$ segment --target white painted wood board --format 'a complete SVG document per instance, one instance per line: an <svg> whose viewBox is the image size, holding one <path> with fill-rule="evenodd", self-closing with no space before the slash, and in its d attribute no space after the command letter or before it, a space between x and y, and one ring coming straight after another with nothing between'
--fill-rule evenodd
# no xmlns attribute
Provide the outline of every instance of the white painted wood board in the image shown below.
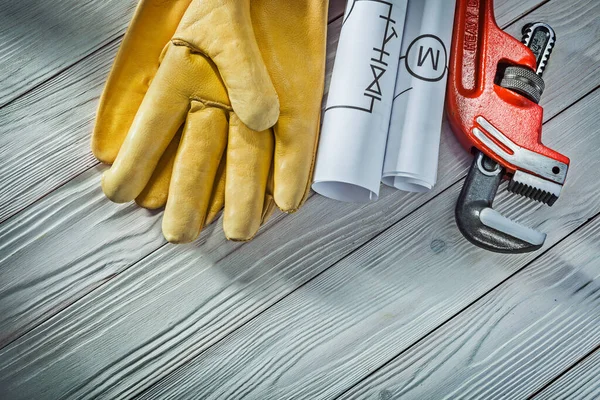
<svg viewBox="0 0 600 400"><path fill-rule="evenodd" d="M57 0L49 1L27 0L2 0L0 4L0 68L3 78L0 87L0 106L5 105L99 49L123 35L136 4L137 0Z"/></svg>
<svg viewBox="0 0 600 400"><path fill-rule="evenodd" d="M330 268L292 264L304 256L296 252L273 268L273 262L285 254L282 248L265 251L264 235L288 238L290 226L278 220L258 241L253 254L247 252L246 244L222 259L220 251L203 246L197 249L200 260L190 260L184 252L172 259L174 253L151 255L18 340L0 351L0 385L11 389L14 397L43 391L55 397L129 396L162 378L157 394L182 387L201 398L219 397L234 399L238 390L257 398L309 397L327 399L347 389L536 257L532 254L508 257L479 250L465 241L455 227L452 211L460 186L456 184ZM570 207L546 207L531 203L512 214L525 224L549 231L548 248L600 211L600 197L592 197L600 188L600 182L591 182L582 172L600 167L600 160L586 149L600 145L600 137L590 128L597 123L597 116L589 111L598 105L599 92L594 93L546 124L546 137L580 161L573 165L573 176L560 200ZM502 195L498 198L501 212L522 203L517 197ZM562 134L568 126L587 135L571 138ZM319 240L315 231L292 246ZM185 365L167 379L163 376ZM14 360L5 365L1 360ZM306 283L307 277L317 277Z"/></svg>
<svg viewBox="0 0 600 400"><path fill-rule="evenodd" d="M25 388L31 393L46 384L52 385L46 394L129 394L138 392L169 372L176 371L156 390L160 393L174 393L169 385L195 370L185 366L194 355L208 353L242 329L288 298L298 287L301 299L308 280L328 274L328 268L360 247L370 249L387 232L422 217L425 209L449 217L458 186L453 184L463 176L469 160L446 131L443 138L441 186L426 196L405 195L387 190L376 206L341 205L314 195L299 215L275 217L254 242L242 245L225 242L219 225L213 225L192 246L166 246L160 235L160 214L112 204L103 197L97 182L104 167L96 165L87 148L97 100L105 77L130 14L123 12L80 41L48 43L54 53L29 51L28 45L21 45L24 59L19 59L18 40L11 39L11 52L0 55L0 71L4 74L6 64L38 57L49 63L36 71L23 67L6 82L18 82L13 96L0 111L0 222L13 216L0 225L0 347L16 340L0 354L21 380L37 370L40 378ZM559 43L546 77L549 87L543 100L547 120L563 111L573 123L572 109L564 110L598 85L598 2L583 0L573 2L496 0L496 13L502 24L515 22L507 31L518 36L521 25L530 20L544 19L557 29ZM564 236L581 223L590 210L579 212L587 200L593 210L595 198L579 190L580 198L572 198L573 215L539 214L538 207L501 197L501 210L519 203L526 207L515 216L551 229L559 221L567 223L558 230ZM421 246L447 255L445 249L463 246L460 235L451 236L449 241L427 236ZM76 9L72 16L89 6L90 1L59 0L50 15L65 5ZM562 151L564 144L557 133L546 138L545 143ZM323 386L339 375L340 366L318 378ZM359 381L371 371L360 370L337 386ZM49 4L24 1L30 16ZM346 335L330 340L333 354L345 345ZM225 382L235 370L209 371ZM312 351L289 355L304 364ZM25 37L53 37L41 35L33 23ZM0 13L20 7L0 0ZM564 135L582 125L561 123ZM280 309L279 324L295 309ZM389 354L375 359L374 365L384 365ZM455 230L445 218L442 233ZM0 43L11 34L0 27ZM588 175L573 178L573 168L569 180L578 179L577 188ZM295 329L299 343L305 340L302 330ZM464 258L451 258L445 261L451 266ZM32 343L39 353L23 350ZM329 48L335 48L335 36L330 36ZM579 107L590 99L589 95L573 107ZM78 343L67 337L83 335ZM260 385L248 393L262 393ZM578 116L595 111L585 108ZM242 377L242 381L253 382L251 376ZM518 18L534 9L524 20ZM509 261L497 259L505 267ZM416 251L408 246L409 256ZM334 53L327 52L330 63ZM342 300L337 307L347 307Z"/></svg>
<svg viewBox="0 0 600 400"><path fill-rule="evenodd" d="M92 234L87 230L95 224L88 221L82 231L78 214L66 214L64 223L46 230L45 240L32 241L27 238L30 234L37 235L36 231L26 227L19 230L20 234L15 235L14 226L23 227L22 220L34 215L40 216L38 209L50 210L56 207L52 202L56 197L50 196L21 215L0 226L0 232L13 236L19 243L31 243L28 247L12 247L11 242L6 242L2 249L3 259L0 263L0 277L4 277L5 289L13 298L9 301L0 302L6 305L4 322L0 321L2 336L12 337L39 319L44 319L59 311L89 289L97 286L101 282L164 244L157 236L159 232L151 232L156 241L150 240L139 246L139 236L147 232L143 220L139 227L129 223L121 238L105 224L97 224ZM451 134L446 131L442 141L441 165L439 184L435 191L425 196L417 196L388 190L383 192L383 197L390 196L367 208L344 204L338 204L321 198L309 201L315 211L320 208L327 210L328 217L323 219L321 210L309 215L311 207L303 209L299 216L288 217L294 219L300 218L303 222L293 228L307 230L300 225L321 227L324 238L339 234L352 221L364 219L366 227L349 237L339 245L345 250L335 251L331 247L327 258L321 260L334 261L348 252L358 243L366 241L387 225L405 216L425 201L435 195L464 174L469 163L467 155L459 148ZM39 248L55 245L51 238L63 236L77 238L85 237L90 250L110 243L117 244L122 251L116 252L116 260L109 255L103 261L109 268L86 257L71 258L79 251L59 253L64 259L64 263L50 261ZM59 271L63 275L67 269L77 276L79 269L88 270L93 267L98 273L90 273L75 281L59 278L52 290L56 297L44 295L45 302L35 298L45 277L53 275L52 271ZM561 104L555 103L546 105L547 115L556 114L571 101L575 101L577 93L572 91L571 96L563 96ZM77 194L81 192L71 183L58 190ZM585 76L589 85L593 85L600 80L598 73ZM291 258L299 250L290 244L284 248ZM87 173L85 177L98 183L100 173ZM305 248L305 253L317 249L322 241L318 241ZM548 95L554 90L563 90L561 84L548 87ZM102 195L97 190L95 202L102 202ZM127 252L128 246L133 246L141 252ZM115 208L105 200L104 209ZM81 183L91 190L93 183ZM115 213L123 206L116 206ZM566 81L558 81L567 87ZM272 251L269 245L264 251ZM77 199L72 199L73 204L77 204ZM146 243L154 243L146 248Z"/></svg>
<svg viewBox="0 0 600 400"><path fill-rule="evenodd" d="M588 400L595 400L600 398L600 351L596 350L594 353L577 364L571 369L537 394L533 399L538 400L571 399Z"/></svg>
<svg viewBox="0 0 600 400"><path fill-rule="evenodd" d="M344 394L340 399L486 399L524 399L529 397L600 344L600 261L598 244L600 240L600 216L595 218L503 283L445 324L437 328L413 346ZM577 382L558 390L564 395L554 392L555 398L580 398L575 393L593 392L593 382L589 379L591 370L586 370L586 374L578 374Z"/></svg>

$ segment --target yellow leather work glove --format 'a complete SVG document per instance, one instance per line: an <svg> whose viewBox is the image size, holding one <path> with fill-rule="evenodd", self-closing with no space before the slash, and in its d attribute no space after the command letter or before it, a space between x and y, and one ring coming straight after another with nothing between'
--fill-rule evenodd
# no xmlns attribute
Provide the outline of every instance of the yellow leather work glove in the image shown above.
<svg viewBox="0 0 600 400"><path fill-rule="evenodd" d="M299 207L308 190L317 138L324 69L326 16L327 4L315 1L289 6L275 0L253 1L250 11L248 2L181 0L142 0L124 40L102 97L92 143L93 152L101 161L115 164L103 176L103 189L109 198L121 202L135 199L144 207L155 208L167 204L163 221L163 231L167 239L174 242L187 242L196 238L205 222L209 222L221 207L224 188L226 197L224 229L228 238L242 241L251 238L273 206L273 199L266 190L271 164L274 159L275 199L284 211L293 211ZM281 117L273 129L255 133L246 126L271 123L273 113L268 106L273 99L261 74L255 67L259 62L240 61L240 55L254 34L283 103ZM253 26L234 28L220 35L205 26L223 18L215 30L224 30L233 9L235 24L250 23L248 17L251 10ZM248 68L242 72L223 72L222 65ZM216 50L219 46L240 51L228 58L228 51ZM248 108L243 97L252 98L253 106ZM298 30L290 28L289 21L298 21ZM223 183L224 160L226 160L226 188ZM247 35L241 39L235 36L239 31ZM201 44L210 45L203 51ZM211 6L214 12L206 12Z"/></svg>

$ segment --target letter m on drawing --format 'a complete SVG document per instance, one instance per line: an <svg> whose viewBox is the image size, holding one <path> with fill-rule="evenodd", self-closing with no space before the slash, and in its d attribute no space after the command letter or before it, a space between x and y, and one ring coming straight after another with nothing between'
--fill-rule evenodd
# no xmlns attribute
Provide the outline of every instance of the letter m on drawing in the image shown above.
<svg viewBox="0 0 600 400"><path fill-rule="evenodd" d="M440 53L440 49L436 51L436 55L434 57L434 50L430 47L429 46L423 55L424 48L421 45L419 48L418 60L417 61L418 67L422 67L425 62L427 58L431 58L431 60L432 68L437 71L438 69Z"/></svg>

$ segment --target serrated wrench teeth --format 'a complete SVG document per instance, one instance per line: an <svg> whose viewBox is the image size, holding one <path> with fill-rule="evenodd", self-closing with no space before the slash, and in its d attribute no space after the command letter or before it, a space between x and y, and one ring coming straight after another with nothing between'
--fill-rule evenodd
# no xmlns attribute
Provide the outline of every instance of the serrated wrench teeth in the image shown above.
<svg viewBox="0 0 600 400"><path fill-rule="evenodd" d="M448 120L463 147L475 156L456 203L455 220L464 237L475 245L491 251L509 253L531 252L543 246L546 235L505 217L492 207L501 181L509 179L509 191L549 205L555 202L559 196L569 168L570 159L544 144L542 140L543 108L539 103L545 86L542 76L556 41L554 30L545 23L537 22L524 26L522 44L498 27L494 17L493 0L457 0L457 5L448 76L446 103Z"/></svg>
<svg viewBox="0 0 600 400"><path fill-rule="evenodd" d="M522 171L516 171L512 178L508 184L507 190L511 192L548 205L552 206L559 196L562 188L562 185L535 176Z"/></svg>
<svg viewBox="0 0 600 400"><path fill-rule="evenodd" d="M536 74L541 77L547 65L548 60L556 42L556 35L553 29L548 24L541 22L536 22L525 25L522 32L523 34L522 43L532 50L536 58L537 62Z"/></svg>

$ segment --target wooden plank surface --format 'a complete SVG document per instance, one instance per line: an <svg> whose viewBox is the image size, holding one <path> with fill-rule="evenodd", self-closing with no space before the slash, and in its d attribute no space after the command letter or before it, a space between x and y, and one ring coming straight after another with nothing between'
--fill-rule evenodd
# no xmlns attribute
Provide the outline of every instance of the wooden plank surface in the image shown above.
<svg viewBox="0 0 600 400"><path fill-rule="evenodd" d="M0 214L0 222L14 215L45 195L97 163L88 148L98 99L118 46L118 40L105 45L105 41L114 36L119 37L123 34L122 21L113 26L107 17L106 25L107 33L96 37L96 43L90 37L87 42L79 43L86 48L80 50L86 54L96 47L100 48L72 68L66 70L0 110L0 132L5 132L0 138ZM497 0L499 23L505 25L538 4L542 0ZM328 84L341 24L342 0L330 2L330 19L332 23L329 29L327 58L328 64L327 84ZM65 57L64 63L74 63L71 54L62 52L61 48L55 48L53 55ZM122 18L130 19L130 13L121 10ZM112 8L99 10L106 13ZM44 59L49 66L53 63ZM61 0L70 4L71 0ZM92 0L85 0L85 5Z"/></svg>
<svg viewBox="0 0 600 400"><path fill-rule="evenodd" d="M0 69L2 73L2 84L0 88L0 107L10 102L79 61L98 49L123 35L137 2L136 0L105 0L99 1L83 0L63 0L50 2L34 0L0 1Z"/></svg>
<svg viewBox="0 0 600 400"><path fill-rule="evenodd" d="M48 318L85 293L164 244L158 240L147 240L140 246L138 239L148 228L143 220L139 226L129 223L120 237L100 220L96 223L89 221L83 227L79 222L79 214L65 213L61 224L45 227L46 234L41 241L37 232L19 221L37 215L55 207L54 198L62 198L64 192L77 196L82 192L71 182L58 190L59 196L46 198L8 224L0 224L0 234L13 235L16 240L0 245L4 256L0 261L0 279L10 300L0 301L4 317L0 322L1 340L16 337L40 320ZM459 148L451 134L445 133L442 146L445 150L439 164L447 166L440 171L438 186L435 191L425 196L416 196L387 189L383 191L381 200L368 208L346 204L340 204L321 198L309 202L315 212L311 214L307 206L296 218L302 219L297 228L308 233L309 246L305 246L300 238L281 246L285 249L285 256L270 263L277 264L297 255L298 249L295 245L301 244L304 254L316 253L296 267L301 268L312 260L319 260L320 267L325 267L351 251L357 243L363 243L382 229L406 215L463 175L468 165L468 156ZM102 261L108 268L92 259L84 257L72 258L78 251L65 251L64 262L47 258L41 249L55 245L52 238L64 237L85 238L86 245L92 250L103 246L119 246ZM366 226L346 237L335 247L329 247L327 256L323 256L323 250L318 250L332 235L336 236L356 219L364 219ZM547 105L548 116L557 113L571 101L575 101L577 93L573 92L571 97L565 96L562 104ZM38 291L40 283L45 281L54 276L53 298ZM253 245L250 254L263 250L268 253L276 250L271 243L281 243L280 239L268 244ZM314 240L311 234L314 226L321 226L322 240ZM55 172L62 173L69 170L63 164L55 163ZM88 173L84 177L98 183L99 174ZM122 215L117 209L104 200L111 214ZM76 280L55 278L66 274L80 277ZM586 78L591 85L599 78L591 73ZM102 202L103 197L98 190L93 202ZM77 183L91 188L93 184L78 179ZM14 247L12 243L27 243L28 245ZM79 276L79 270L89 271L85 276ZM137 249L134 253L128 251L129 245ZM561 85L557 85L547 91L557 90ZM329 37L336 37L336 32L332 30ZM323 209L327 209L327 217L323 218ZM14 225L18 225L22 228L14 232ZM49 171L50 167L46 166L39 171ZM83 136L85 128L76 133ZM57 143L62 143L62 139L56 137ZM94 210L88 211L95 216Z"/></svg>
<svg viewBox="0 0 600 400"><path fill-rule="evenodd" d="M90 139L98 101L119 43L115 42L104 47L99 51L33 91L0 109L0 158L0 221L4 221L91 167L98 164L90 149Z"/></svg>
<svg viewBox="0 0 600 400"><path fill-rule="evenodd" d="M99 190L98 179L103 167L97 166L87 149L97 98L131 10L110 16L99 29L86 20L92 11L72 23L73 30L63 29L68 18L81 14L93 1L60 0L48 16L65 10L55 22L61 35L90 26L85 40L54 42L37 55L44 63L41 68L18 68L6 82L14 86L6 98L0 87L0 133L0 160L0 348L0 398L59 398L128 396L146 390L146 397L180 396L182 387L196 394L286 397L295 394L327 398L344 392L382 366L533 258L493 256L470 247L455 230L451 211L469 160L448 132L444 131L438 188L425 196L407 195L384 188L380 202L364 206L339 204L314 195L299 215L277 215L251 244L225 242L219 225L211 226L196 243L186 246L166 246L160 234L160 214L109 203ZM548 243L556 243L595 214L598 208L598 186L584 171L600 168L588 150L599 143L584 140L598 131L597 92L564 111L600 83L598 2L587 0L573 2L496 0L497 19L511 32L518 37L522 23L539 18L554 25L560 41L545 77L549 87L543 100L547 120L565 111L545 126L545 143L573 157L574 164L563 197L551 210L501 196L499 210L553 233ZM21 39L0 27L0 43L13 42L0 57L2 74L32 54L29 44L14 45ZM11 13L26 13L13 21L41 18L44 3L34 4L28 0L19 5L0 1L0 21ZM328 59L330 71L339 27L339 17L330 26ZM41 37L42 25L33 24L24 37ZM421 299L445 279L448 289ZM97 8L100 13L115 11L107 1ZM566 132L579 132L576 140L560 137ZM340 15L342 2L333 2L330 8ZM489 275L471 276L492 265ZM524 207L518 212L508 212L517 205ZM518 18L532 10L525 21Z"/></svg>
<svg viewBox="0 0 600 400"><path fill-rule="evenodd" d="M21 0L17 1L5 0L0 3L0 48L4 49L0 56L0 70L3 76L3 83L0 87L0 108L19 97L117 39L120 41L133 14L137 0L60 0L49 3L32 0ZM330 4L330 20L335 19L343 13L344 1L332 0Z"/></svg>
<svg viewBox="0 0 600 400"><path fill-rule="evenodd" d="M600 344L600 258L597 253L600 240L600 216L593 220L479 300L472 306L434 332L344 394L340 399L478 399L526 399ZM571 399L581 398L574 393L588 393L599 390L600 381L596 374L596 389L590 380L594 367L587 366L585 374L577 373L575 382L546 391L550 398Z"/></svg>
<svg viewBox="0 0 600 400"><path fill-rule="evenodd" d="M179 397L185 392L200 398L233 398L246 396L250 398L334 398L416 342L422 337L535 258L537 254L507 256L489 253L468 244L456 229L451 212L460 188L455 185L396 225L294 292L240 329L206 351L145 393L146 398ZM530 205L511 213L527 224L549 232L546 248L552 245L600 211L600 197L592 199L590 195L600 191L600 184L590 188L590 182L584 178L572 182L561 200L570 204L570 208L544 209ZM577 139L563 137L560 145L578 159L580 171L600 167L600 161L587 151L588 146L600 145L600 139L592 128L598 117L589 115L586 122L579 118L600 103L600 91L596 91L595 101L581 102L581 107L561 115L548 124L546 132L553 139L573 124L595 136ZM523 203L514 197L504 195L499 198L499 210L504 212Z"/></svg>
<svg viewBox="0 0 600 400"><path fill-rule="evenodd" d="M452 211L460 186L455 185L308 283L305 278L323 270L311 253L287 253L286 245L298 249L310 239L320 241L313 233L295 243L289 240L298 223L277 223L252 242L228 254L217 237L217 248L201 246L194 257L177 246L170 254L155 253L0 351L0 387L5 387L12 398L26 398L41 391L53 397L131 396L183 365L179 371L163 380L157 390L186 389L203 399L210 394L234 397L239 389L258 399L277 396L325 398L342 392L536 257L536 253L511 257L486 252L469 245L455 228ZM563 195L554 208L521 202L517 197L504 194L497 200L501 211L517 207L511 214L526 224L549 232L549 247L600 211L600 197L590 196L600 190L600 182L588 180L583 172L600 168L600 160L587 150L600 144L600 137L594 129L599 95L595 93L545 125L546 140L578 160ZM331 253L336 232L325 238ZM563 134L566 130L582 133L572 138ZM323 219L331 210L319 207ZM274 302L300 285L298 289L280 301ZM274 248L265 239L274 240Z"/></svg>
<svg viewBox="0 0 600 400"><path fill-rule="evenodd" d="M4 345L17 335L29 329L37 321L48 317L113 277L128 265L119 261L127 258L138 260L165 243L160 228L160 215L155 212L149 212L133 205L121 207L105 200L99 185L99 173L106 168L99 166L82 175L44 198L42 202L0 225L0 344ZM137 244L131 247L121 245L126 238Z"/></svg>
<svg viewBox="0 0 600 400"><path fill-rule="evenodd" d="M596 400L600 398L600 350L597 350L586 359L574 366L574 368L565 373L538 394L532 398L538 400L572 399L585 400Z"/></svg>

